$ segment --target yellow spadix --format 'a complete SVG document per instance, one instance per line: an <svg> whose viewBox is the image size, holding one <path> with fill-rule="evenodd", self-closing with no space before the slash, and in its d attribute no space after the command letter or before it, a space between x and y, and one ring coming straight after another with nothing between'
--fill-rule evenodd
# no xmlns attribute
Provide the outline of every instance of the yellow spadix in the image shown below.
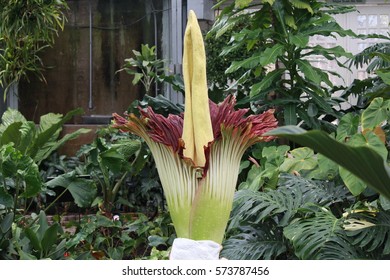
<svg viewBox="0 0 390 280"><path fill-rule="evenodd" d="M183 65L183 73L185 89L185 108L183 130L182 138L186 147L183 152L185 157L191 158L196 166L204 166L206 161L204 151L204 147L213 140L213 134L209 106L208 92L206 72L206 57L202 34L194 11L189 11L188 20L184 38Z"/></svg>

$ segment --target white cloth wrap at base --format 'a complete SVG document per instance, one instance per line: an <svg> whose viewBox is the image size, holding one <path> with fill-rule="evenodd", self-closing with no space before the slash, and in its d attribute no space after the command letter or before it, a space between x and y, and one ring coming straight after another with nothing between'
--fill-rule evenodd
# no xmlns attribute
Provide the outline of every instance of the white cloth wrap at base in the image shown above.
<svg viewBox="0 0 390 280"><path fill-rule="evenodd" d="M169 260L218 260L220 259L219 255L222 248L220 244L210 240L193 240L185 238L176 238L173 243L171 250L170 256Z"/></svg>

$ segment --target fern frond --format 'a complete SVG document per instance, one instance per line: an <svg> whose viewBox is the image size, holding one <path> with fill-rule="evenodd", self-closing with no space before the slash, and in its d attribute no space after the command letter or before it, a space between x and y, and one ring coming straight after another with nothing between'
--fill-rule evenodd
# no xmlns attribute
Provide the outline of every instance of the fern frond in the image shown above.
<svg viewBox="0 0 390 280"><path fill-rule="evenodd" d="M334 216L330 211L324 208L320 208L318 212L314 212L313 216L306 218L301 218L294 220L291 224L284 228L284 236L292 242L296 256L300 259L355 259L360 258L360 255L349 241L343 230L341 221Z"/></svg>
<svg viewBox="0 0 390 280"><path fill-rule="evenodd" d="M261 223L253 226L256 227L249 226L239 227L240 232L226 240L223 244L223 249L220 255L228 259L243 260L275 259L282 254L286 252L287 249L284 243L281 228L272 227L269 223Z"/></svg>

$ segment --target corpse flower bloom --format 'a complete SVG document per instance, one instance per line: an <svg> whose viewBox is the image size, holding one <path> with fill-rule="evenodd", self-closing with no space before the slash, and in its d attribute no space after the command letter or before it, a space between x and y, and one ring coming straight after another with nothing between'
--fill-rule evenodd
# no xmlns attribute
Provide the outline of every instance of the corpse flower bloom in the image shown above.
<svg viewBox="0 0 390 280"><path fill-rule="evenodd" d="M197 240L211 240L221 244L223 239L232 206L234 194L238 176L241 159L246 149L257 142L270 141L273 137L262 135L268 131L274 129L277 125L273 110L269 110L263 114L246 116L249 109L234 110L236 100L234 96L229 96L221 104L216 104L208 99L206 75L206 62L202 35L195 14L190 11L184 39L183 70L186 98L184 114L165 117L156 113L149 107L145 110L141 110L140 118L131 113L126 118L114 113L114 127L133 133L143 138L149 147L154 158L177 236Z"/></svg>

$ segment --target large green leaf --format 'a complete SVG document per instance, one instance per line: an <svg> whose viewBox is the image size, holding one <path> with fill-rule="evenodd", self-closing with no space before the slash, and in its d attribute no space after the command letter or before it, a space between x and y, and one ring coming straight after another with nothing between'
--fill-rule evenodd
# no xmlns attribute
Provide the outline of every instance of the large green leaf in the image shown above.
<svg viewBox="0 0 390 280"><path fill-rule="evenodd" d="M306 131L298 127L292 126L285 126L273 130L267 133L267 135L273 135L287 138L300 144L301 145L309 147L318 152L326 156L340 165L347 169L362 180L371 187L388 198L390 198L390 168L381 155L371 148L363 146L358 147L354 147L341 143L334 139L324 132L316 130L310 131Z"/></svg>
<svg viewBox="0 0 390 280"><path fill-rule="evenodd" d="M59 227L60 227L58 223L54 223L56 224L51 225L45 232L42 239L41 243L42 245L41 246L43 250L44 256L48 256L47 255L50 251L52 247L56 242L58 237L57 234L58 234L60 230Z"/></svg>
<svg viewBox="0 0 390 280"><path fill-rule="evenodd" d="M315 83L316 84L320 84L322 80L321 79L321 75L319 75L315 68L307 61L305 60L297 60L296 62L301 72L304 74L305 78Z"/></svg>
<svg viewBox="0 0 390 280"><path fill-rule="evenodd" d="M352 113L346 113L341 119L337 128L337 134L336 139L339 141L344 142L348 140L351 136L357 134L358 132L359 125L360 121L360 119L359 115Z"/></svg>
<svg viewBox="0 0 390 280"><path fill-rule="evenodd" d="M237 234L227 239L223 244L223 249L220 255L228 259L245 260L273 259L286 252L287 249L284 243L280 228L272 228L268 225L261 223L254 228L250 226L240 227L240 232Z"/></svg>
<svg viewBox="0 0 390 280"><path fill-rule="evenodd" d="M38 166L34 163L32 159L28 158L30 162L30 166L26 169L26 172L23 172L25 184L25 191L20 195L28 198L36 196L42 189L43 185L40 175Z"/></svg>
<svg viewBox="0 0 390 280"><path fill-rule="evenodd" d="M13 205L13 196L11 195L5 191L3 186L0 186L0 209L1 211L3 207L7 208L11 208Z"/></svg>
<svg viewBox="0 0 390 280"><path fill-rule="evenodd" d="M73 132L67 134L60 139L56 141L52 141L48 142L39 149L35 155L34 160L36 162L39 164L48 157L55 151L67 142L67 141L72 140L76 138L80 135L83 134L88 133L92 130L84 128L81 128Z"/></svg>
<svg viewBox="0 0 390 280"><path fill-rule="evenodd" d="M18 111L14 109L8 108L4 113L2 116L0 127L0 136L6 128L11 124L17 122L26 122L26 120L24 116Z"/></svg>
<svg viewBox="0 0 390 280"><path fill-rule="evenodd" d="M284 46L280 44L275 44L273 47L265 49L263 53L260 56L260 64L263 66L267 66L267 65L275 63L278 57L282 55L284 50Z"/></svg>
<svg viewBox="0 0 390 280"><path fill-rule="evenodd" d="M117 141L114 145L113 143L112 148L114 148L122 155L124 159L128 159L141 149L141 143L139 140L127 139Z"/></svg>
<svg viewBox="0 0 390 280"><path fill-rule="evenodd" d="M284 107L284 112L283 110L284 116L284 121L286 125L296 125L297 123L297 108L296 104L286 104Z"/></svg>
<svg viewBox="0 0 390 280"><path fill-rule="evenodd" d="M357 176L350 172L345 168L340 166L339 169L339 174L345 184L351 192L352 194L356 196L360 194L366 189L367 185L360 179Z"/></svg>
<svg viewBox="0 0 390 280"><path fill-rule="evenodd" d="M35 123L31 121L27 121L29 122L24 122L20 128L21 138L19 145L15 147L24 154L26 154L29 148L32 144L34 141L37 131L37 129Z"/></svg>
<svg viewBox="0 0 390 280"><path fill-rule="evenodd" d="M39 252L42 250L42 245L40 241L36 232L31 228L26 228L25 231L25 233L27 237L30 241L30 242L34 249L35 250Z"/></svg>
<svg viewBox="0 0 390 280"><path fill-rule="evenodd" d="M79 108L76 109L69 112L60 120L51 125L45 129L45 130L38 134L29 152L32 158L36 158L35 157L38 152L43 146L49 144L47 143L51 141L53 135L57 133L59 129L74 116L78 114L82 114L83 113L83 109Z"/></svg>
<svg viewBox="0 0 390 280"><path fill-rule="evenodd" d="M75 176L74 172L70 173L67 173L59 176L47 182L46 186L53 188L59 186L68 189L74 199L76 204L80 207L89 207L92 203L96 196L97 189L95 183L91 180L83 178L79 178Z"/></svg>
<svg viewBox="0 0 390 280"><path fill-rule="evenodd" d="M266 192L253 191L249 190L239 190L235 195L234 204L232 212L232 220L229 227L236 227L244 220L250 220L254 223L258 223L274 216L278 215L280 220L280 226L286 225L291 218L301 206L303 202L301 189L297 189L293 195L291 189L283 187L280 187L276 190L270 190Z"/></svg>
<svg viewBox="0 0 390 280"><path fill-rule="evenodd" d="M343 259L355 259L359 256L353 245L348 242L347 237L343 235L342 223L328 210L321 208L320 211L315 212L313 216L294 220L291 224L284 228L284 236L291 241L295 250L296 256L301 259L334 259L338 260Z"/></svg>
<svg viewBox="0 0 390 280"><path fill-rule="evenodd" d="M39 132L42 132L48 129L52 126L54 125L61 120L63 116L62 114L49 113L44 115L43 114L40 118L39 125ZM61 128L59 128L52 136L53 138L51 139L56 139L59 135Z"/></svg>
<svg viewBox="0 0 390 280"><path fill-rule="evenodd" d="M381 70L377 70L376 73L383 81L384 82L389 85L390 85L390 71L387 69L379 69Z"/></svg>
<svg viewBox="0 0 390 280"><path fill-rule="evenodd" d="M252 2L254 1L252 0L235 0L235 7L238 8L242 8L246 7Z"/></svg>
<svg viewBox="0 0 390 280"><path fill-rule="evenodd" d="M14 219L15 213L13 212L9 212L11 213L6 214L2 220L0 222L0 233L4 234L10 230L12 226Z"/></svg>
<svg viewBox="0 0 390 280"><path fill-rule="evenodd" d="M114 173L120 173L123 168L124 166L125 168L126 161L123 155L119 153L116 149L111 148L111 149L105 151L100 153L99 156L99 160L103 166Z"/></svg>
<svg viewBox="0 0 390 280"><path fill-rule="evenodd" d="M346 232L348 236L353 237L353 245L363 248L367 252L371 252L375 250L381 250L383 255L390 255L390 211L380 211L374 216L365 214L364 212L355 214L351 217L353 219L347 219L345 224ZM366 224L367 222L371 223L365 227L361 227L362 224ZM356 227L350 226L354 224L358 225Z"/></svg>
<svg viewBox="0 0 390 280"><path fill-rule="evenodd" d="M22 125L22 123L20 122L16 122L12 123L5 128L1 136L0 143L0 145L5 145L9 143L14 143L16 147L17 146L18 146L21 140L21 134L20 129Z"/></svg>
<svg viewBox="0 0 390 280"><path fill-rule="evenodd" d="M330 59L332 59L333 58L329 55L333 55L335 57L344 57L351 58L354 56L350 53L345 51L345 49L340 46L338 46L331 48L327 48L317 45L313 47L312 47L310 52L309 52L305 55L322 55Z"/></svg>
<svg viewBox="0 0 390 280"><path fill-rule="evenodd" d="M275 81L279 81L284 71L284 69L277 69L268 73L261 81L261 82L255 84L251 87L250 96L252 97L260 93L264 90L270 87Z"/></svg>
<svg viewBox="0 0 390 280"><path fill-rule="evenodd" d="M260 63L261 55L257 54L250 57L241 61L233 61L230 66L225 72L226 74L231 73L236 71L242 68L247 69L255 68Z"/></svg>
<svg viewBox="0 0 390 280"><path fill-rule="evenodd" d="M368 128L374 128L381 124L382 122L390 120L390 100L385 100L381 97L379 97L372 100L372 101L368 107L363 111L362 116L362 126L363 130L367 129Z"/></svg>
<svg viewBox="0 0 390 280"><path fill-rule="evenodd" d="M284 163L280 166L280 171L283 172L291 173L295 171L299 172L302 170L310 170L316 167L317 165L317 160L314 156L314 152L310 149L305 147L301 147L290 151L290 155L289 157L285 159Z"/></svg>
<svg viewBox="0 0 390 280"><path fill-rule="evenodd" d="M291 43L297 46L297 47L304 48L302 47L308 46L307 45L309 41L309 36L307 36L299 34L293 35L291 33L289 38Z"/></svg>

